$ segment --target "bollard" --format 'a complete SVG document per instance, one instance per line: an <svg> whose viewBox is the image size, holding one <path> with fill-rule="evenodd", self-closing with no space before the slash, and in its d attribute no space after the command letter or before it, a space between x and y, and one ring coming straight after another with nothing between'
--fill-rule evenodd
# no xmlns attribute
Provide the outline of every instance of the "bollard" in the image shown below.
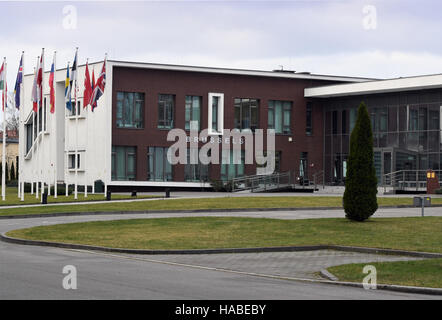
<svg viewBox="0 0 442 320"><path fill-rule="evenodd" d="M47 199L48 195L45 191L42 195L42 204L47 204Z"/></svg>
<svg viewBox="0 0 442 320"><path fill-rule="evenodd" d="M111 200L111 192L109 189L106 194L106 200L109 201Z"/></svg>
<svg viewBox="0 0 442 320"><path fill-rule="evenodd" d="M166 188L165 191L166 194L165 195L166 198L170 198L170 188Z"/></svg>

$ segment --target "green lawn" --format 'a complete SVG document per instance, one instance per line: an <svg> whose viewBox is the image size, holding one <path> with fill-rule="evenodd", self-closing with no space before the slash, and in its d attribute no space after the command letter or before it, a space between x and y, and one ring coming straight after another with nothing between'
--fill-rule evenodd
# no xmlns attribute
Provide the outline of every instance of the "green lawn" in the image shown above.
<svg viewBox="0 0 442 320"><path fill-rule="evenodd" d="M369 264L376 267L377 275L377 283L382 284L391 284L411 286L417 286L438 288L442 288L442 259L427 259L429 260L405 261L393 262L371 263ZM357 282L361 283L366 274L361 273L366 264L352 264L333 267L326 269L339 278L340 281Z"/></svg>
<svg viewBox="0 0 442 320"><path fill-rule="evenodd" d="M5 201L2 201L0 196L0 206L20 205L39 204L41 203L41 194L37 199L35 194L25 193L24 199L23 203L18 196L17 188L7 187L6 192ZM54 195L48 196L48 203L59 203L93 201L106 201L104 194L94 194L88 193L87 197L84 197L84 192L78 192L77 200L74 199L74 195L70 194L66 198L65 193L58 193L58 197L54 199ZM129 194L113 194L112 197L113 200L132 199L131 195ZM139 196L136 198L150 198L153 196Z"/></svg>
<svg viewBox="0 0 442 320"><path fill-rule="evenodd" d="M342 207L342 197L306 196L279 196L212 198L163 200L145 201L127 203L108 203L59 206L51 206L26 208L0 209L0 215L10 215L73 212L124 211L168 210L180 210L185 209L189 210L220 209L268 208L293 208L320 207ZM381 197L377 199L380 206L412 205L414 199L410 198L387 198ZM442 198L436 198L432 199L432 204L442 204ZM104 200L103 195L96 195L100 200ZM49 203L53 202L53 199L48 199ZM66 197L60 196L59 201ZM117 195L111 197L116 200ZM80 201L83 195L79 195ZM89 196L88 200L94 199ZM206 194L210 197L210 192Z"/></svg>
<svg viewBox="0 0 442 320"><path fill-rule="evenodd" d="M287 220L256 218L224 217L196 217L194 218L177 218L143 219L91 222L44 226L12 231L7 234L13 237L40 240L95 245L109 247L143 249L190 249L213 248L233 248L246 247L312 245L325 244L344 245L432 252L442 252L442 217L392 218L374 218L362 223L350 221L344 218L327 219Z"/></svg>

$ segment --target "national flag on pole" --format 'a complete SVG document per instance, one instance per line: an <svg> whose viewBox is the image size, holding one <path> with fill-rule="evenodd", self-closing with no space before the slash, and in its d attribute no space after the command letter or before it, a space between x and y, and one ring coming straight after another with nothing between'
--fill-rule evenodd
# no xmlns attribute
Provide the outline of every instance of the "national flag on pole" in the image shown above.
<svg viewBox="0 0 442 320"><path fill-rule="evenodd" d="M34 78L34 82L33 86L32 95L33 109L36 113L38 109L41 104L42 100L42 95L43 73L43 60L44 50L43 50L39 60Z"/></svg>
<svg viewBox="0 0 442 320"><path fill-rule="evenodd" d="M54 113L55 111L55 90L54 86L55 72L55 54L54 52L53 64L52 62L51 69L49 79L50 97L50 113Z"/></svg>
<svg viewBox="0 0 442 320"><path fill-rule="evenodd" d="M2 108L3 112L5 109L7 96L7 92L6 73L6 61L5 59L0 69L0 90L2 90Z"/></svg>
<svg viewBox="0 0 442 320"><path fill-rule="evenodd" d="M94 68L92 72L92 76L91 87L93 93L95 86L95 81ZM91 94L92 96L92 93Z"/></svg>
<svg viewBox="0 0 442 320"><path fill-rule="evenodd" d="M23 80L23 52L22 54L17 75L16 82L14 90L15 100L15 105L17 109L20 109L20 99L21 87Z"/></svg>
<svg viewBox="0 0 442 320"><path fill-rule="evenodd" d="M89 104L91 99L92 93L92 87L91 83L89 70L88 66L88 62L86 63L85 74L84 86L83 101L83 107L86 108Z"/></svg>
<svg viewBox="0 0 442 320"><path fill-rule="evenodd" d="M65 83L65 98L66 108L71 111L72 110L71 95L71 85L69 73L69 64L68 62L67 69L67 73Z"/></svg>
<svg viewBox="0 0 442 320"><path fill-rule="evenodd" d="M90 103L92 107L92 112L97 106L97 102L104 92L106 80L106 58L103 63L103 66L100 74L94 87Z"/></svg>
<svg viewBox="0 0 442 320"><path fill-rule="evenodd" d="M71 79L70 83L71 89L75 90L74 91L74 95L75 107L77 103L77 58L78 50L77 48L75 55L73 64L71 70Z"/></svg>

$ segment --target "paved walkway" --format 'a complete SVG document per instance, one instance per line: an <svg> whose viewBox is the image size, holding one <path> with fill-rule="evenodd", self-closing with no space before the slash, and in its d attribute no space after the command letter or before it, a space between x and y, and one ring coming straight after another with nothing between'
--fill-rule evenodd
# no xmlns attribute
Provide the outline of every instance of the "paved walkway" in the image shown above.
<svg viewBox="0 0 442 320"><path fill-rule="evenodd" d="M181 255L157 255L153 256L139 255L121 255L126 256L135 257L142 260L151 261L171 262L185 265L196 266L243 272L292 278L315 279L322 279L317 273L323 269L333 266L354 263L367 263L391 261L421 260L418 258L414 258L399 256L359 253L330 250L318 250L316 251L289 252L247 253L223 254L203 254ZM364 276L361 268L361 283Z"/></svg>

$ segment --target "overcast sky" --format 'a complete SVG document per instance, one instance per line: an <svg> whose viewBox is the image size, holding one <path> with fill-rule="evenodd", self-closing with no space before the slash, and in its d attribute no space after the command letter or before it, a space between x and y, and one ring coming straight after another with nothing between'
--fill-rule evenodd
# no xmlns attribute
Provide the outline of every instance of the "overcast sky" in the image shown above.
<svg viewBox="0 0 442 320"><path fill-rule="evenodd" d="M46 70L50 67L53 51L57 50L57 68L65 67L68 60L72 63L75 47L79 47L79 62L102 60L106 51L109 59L141 61L145 62L268 70L281 68L299 71L309 71L314 73L382 78L438 73L442 73L442 41L441 0L381 0L375 1L367 0L315 1L138 1L134 2L100 1L38 1L0 2L0 31L0 56L7 56L9 87L13 88L21 51L25 50L25 73L32 72L42 47L46 48Z"/></svg>

